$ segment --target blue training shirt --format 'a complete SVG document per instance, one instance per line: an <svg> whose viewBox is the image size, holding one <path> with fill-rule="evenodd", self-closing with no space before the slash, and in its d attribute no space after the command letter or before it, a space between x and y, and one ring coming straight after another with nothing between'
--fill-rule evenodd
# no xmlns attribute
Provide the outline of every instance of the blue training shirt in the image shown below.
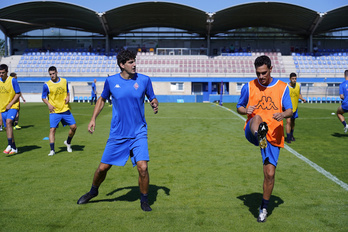
<svg viewBox="0 0 348 232"><path fill-rule="evenodd" d="M238 102L236 107L237 109L242 106L245 107L247 106L249 98L249 83L246 83L243 87L241 91L241 95ZM283 95L282 100L282 106L284 111L290 108L292 108L292 104L290 96L289 87L287 86ZM271 86L270 87L277 83L278 79L274 78L273 78L272 82L267 86Z"/></svg>
<svg viewBox="0 0 348 232"><path fill-rule="evenodd" d="M144 113L144 106L145 94L151 102L156 97L154 93L151 80L148 76L136 73L132 79L127 80L122 78L120 74L110 76L106 79L101 97L108 100L111 94L112 98L112 103L113 109L112 116L109 139L114 139L135 138L138 133L144 130L147 130L147 126Z"/></svg>
<svg viewBox="0 0 348 232"><path fill-rule="evenodd" d="M348 80L346 80L340 84L339 88L339 92L340 96L342 93L344 96L343 102L342 103L342 107L343 105L345 109L348 108Z"/></svg>
<svg viewBox="0 0 348 232"><path fill-rule="evenodd" d="M93 81L92 85L92 89L91 94L92 96L96 96L95 91L96 93L96 85Z"/></svg>
<svg viewBox="0 0 348 232"><path fill-rule="evenodd" d="M21 92L17 79L13 78L12 81L12 85L14 90L16 94L19 94Z"/></svg>

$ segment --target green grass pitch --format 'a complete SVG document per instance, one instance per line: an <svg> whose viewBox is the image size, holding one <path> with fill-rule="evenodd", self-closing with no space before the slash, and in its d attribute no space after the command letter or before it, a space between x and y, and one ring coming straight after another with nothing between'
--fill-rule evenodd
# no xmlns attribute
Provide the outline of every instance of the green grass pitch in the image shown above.
<svg viewBox="0 0 348 232"><path fill-rule="evenodd" d="M256 222L257 211L262 195L262 164L259 148L248 143L244 137L244 121L233 113L214 104L191 103L160 103L158 115L153 115L150 105L146 104L146 116L148 125L150 160L149 164L150 180L150 202L153 212L144 212L140 209L137 171L129 161L125 167L113 167L109 172L105 181L100 188L99 196L86 205L76 205L78 198L89 190L94 172L98 165L108 136L112 109L106 105L97 120L96 130L93 136L86 131L94 107L86 103L72 103L72 112L77 122L78 129L72 143L73 153L68 153L63 143L68 134L68 128L58 127L56 135L56 156L48 157L50 143L42 138L48 137L49 129L48 108L42 103L21 104L20 125L23 129L14 132L19 154L10 156L2 153L0 160L1 175L0 182L0 231L348 231L348 191L331 180L285 149L281 149L276 175L276 182L271 200L267 222L261 224ZM348 134L343 134L343 127L332 112L336 112L338 104L299 104L299 113L294 134L296 141L289 145L293 149L344 182L348 184ZM7 141L5 132L0 132L0 148L5 149ZM235 104L224 104L224 106L235 111Z"/></svg>

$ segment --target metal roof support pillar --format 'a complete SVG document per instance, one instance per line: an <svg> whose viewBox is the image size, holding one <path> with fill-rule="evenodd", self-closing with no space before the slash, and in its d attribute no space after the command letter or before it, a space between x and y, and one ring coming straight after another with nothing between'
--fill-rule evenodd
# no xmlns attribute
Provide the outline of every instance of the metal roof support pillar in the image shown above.
<svg viewBox="0 0 348 232"><path fill-rule="evenodd" d="M318 11L316 19L313 22L310 28L309 29L309 51L312 52L313 52L313 35L316 29L320 23L323 19L326 13L319 13Z"/></svg>
<svg viewBox="0 0 348 232"><path fill-rule="evenodd" d="M5 57L8 56L9 53L8 48L8 38L6 34L5 35Z"/></svg>
<svg viewBox="0 0 348 232"><path fill-rule="evenodd" d="M210 41L211 43L210 39L210 35L208 35L207 38L207 55L210 56L210 45L211 47Z"/></svg>
<svg viewBox="0 0 348 232"><path fill-rule="evenodd" d="M206 19L207 27L207 54L209 57L210 53L210 40L211 38L210 33L212 25L212 24L214 21L214 14L216 13L206 13L207 15L207 21Z"/></svg>
<svg viewBox="0 0 348 232"><path fill-rule="evenodd" d="M105 48L107 53L109 53L110 52L109 35L108 33L109 29L107 21L105 17L105 12L101 13L97 13L98 17L99 16L98 18L102 25L105 35L106 39L105 40L106 47Z"/></svg>

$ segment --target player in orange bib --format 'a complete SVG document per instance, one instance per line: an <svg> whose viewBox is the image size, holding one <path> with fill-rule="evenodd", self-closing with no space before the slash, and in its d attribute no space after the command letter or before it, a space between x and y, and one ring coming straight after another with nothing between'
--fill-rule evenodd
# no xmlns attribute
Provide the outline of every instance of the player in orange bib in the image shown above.
<svg viewBox="0 0 348 232"><path fill-rule="evenodd" d="M292 106L289 91L287 84L277 79L271 77L272 68L269 56L261 56L255 59L254 65L256 70L257 78L244 85L242 89L240 98L237 105L237 110L239 114L248 116L244 129L247 140L256 146L260 146L263 163L264 180L263 183L263 197L257 222L265 222L267 217L267 207L274 187L275 173L279 155L280 147L284 147L284 138L283 119L292 116Z"/></svg>

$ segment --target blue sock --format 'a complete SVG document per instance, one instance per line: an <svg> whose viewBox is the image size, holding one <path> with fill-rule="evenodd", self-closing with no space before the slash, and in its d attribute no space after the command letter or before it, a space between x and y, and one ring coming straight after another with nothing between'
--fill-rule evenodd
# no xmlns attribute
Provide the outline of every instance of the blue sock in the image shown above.
<svg viewBox="0 0 348 232"><path fill-rule="evenodd" d="M16 147L15 142L13 142L11 147L14 149L16 149Z"/></svg>
<svg viewBox="0 0 348 232"><path fill-rule="evenodd" d="M54 150L54 143L50 143L50 146L51 150L55 151Z"/></svg>
<svg viewBox="0 0 348 232"><path fill-rule="evenodd" d="M141 193L141 202L148 202L148 194L145 194Z"/></svg>
<svg viewBox="0 0 348 232"><path fill-rule="evenodd" d="M344 126L345 128L346 126L347 125L345 121L344 121L342 123Z"/></svg>
<svg viewBox="0 0 348 232"><path fill-rule="evenodd" d="M290 140L291 136L291 134L289 133L287 133L287 140Z"/></svg>
<svg viewBox="0 0 348 232"><path fill-rule="evenodd" d="M8 138L8 145L12 147L12 138Z"/></svg>
<svg viewBox="0 0 348 232"><path fill-rule="evenodd" d="M67 144L71 144L72 137L68 137L67 140Z"/></svg>
<svg viewBox="0 0 348 232"><path fill-rule="evenodd" d="M263 208L267 209L269 202L269 200L262 199L262 201L260 209L264 209Z"/></svg>
<svg viewBox="0 0 348 232"><path fill-rule="evenodd" d="M290 134L292 139L293 135L294 130L291 130Z"/></svg>
<svg viewBox="0 0 348 232"><path fill-rule="evenodd" d="M93 184L90 190L90 193L93 195L98 195L98 191L99 187L94 186Z"/></svg>

